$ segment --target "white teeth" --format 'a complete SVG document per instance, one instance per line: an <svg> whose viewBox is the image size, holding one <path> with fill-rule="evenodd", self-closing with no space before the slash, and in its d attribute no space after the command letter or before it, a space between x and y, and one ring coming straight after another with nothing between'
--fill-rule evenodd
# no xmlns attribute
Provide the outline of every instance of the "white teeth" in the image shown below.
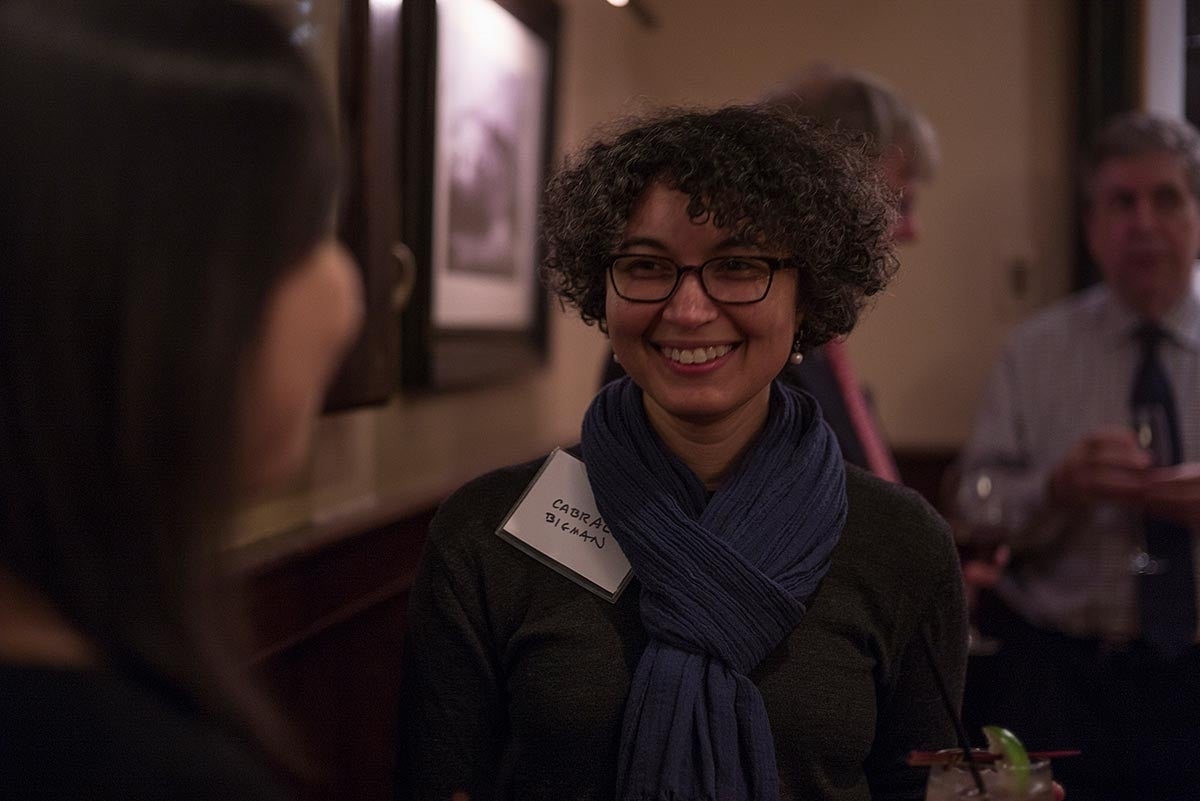
<svg viewBox="0 0 1200 801"><path fill-rule="evenodd" d="M733 349L729 344L712 347L688 349L668 348L663 348L662 352L669 359L684 364L702 364L725 355Z"/></svg>

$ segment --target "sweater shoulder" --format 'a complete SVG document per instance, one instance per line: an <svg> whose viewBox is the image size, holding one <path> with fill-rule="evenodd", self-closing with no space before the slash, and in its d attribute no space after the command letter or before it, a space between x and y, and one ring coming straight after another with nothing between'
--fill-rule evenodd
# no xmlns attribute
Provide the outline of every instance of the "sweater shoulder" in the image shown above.
<svg viewBox="0 0 1200 801"><path fill-rule="evenodd" d="M442 503L430 524L425 550L425 560L442 562L452 570L485 570L486 566L501 563L514 570L526 557L517 558L520 552L497 534L498 529L531 484L549 455L530 461L493 470L470 481L452 494Z"/></svg>
<svg viewBox="0 0 1200 801"><path fill-rule="evenodd" d="M541 457L531 461L494 470L471 480L453 493L440 505L434 520L435 527L438 523L464 522L497 516L497 525L533 479L545 461L547 457Z"/></svg>
<svg viewBox="0 0 1200 801"><path fill-rule="evenodd" d="M853 465L847 465L848 516L843 538L847 547L858 555L860 562L881 580L908 582L915 574L937 579L938 583L951 580L958 581L958 556L948 524L919 493L907 487L883 480Z"/></svg>

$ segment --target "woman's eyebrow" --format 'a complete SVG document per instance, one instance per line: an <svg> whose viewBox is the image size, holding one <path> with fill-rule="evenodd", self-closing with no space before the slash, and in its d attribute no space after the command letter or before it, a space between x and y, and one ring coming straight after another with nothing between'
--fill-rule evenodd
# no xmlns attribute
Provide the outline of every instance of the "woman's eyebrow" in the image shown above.
<svg viewBox="0 0 1200 801"><path fill-rule="evenodd" d="M628 238L621 241L619 248L623 250L632 247L649 247L664 251L667 250L666 246L660 241L652 237L640 236Z"/></svg>
<svg viewBox="0 0 1200 801"><path fill-rule="evenodd" d="M644 236L636 236L622 240L618 249L625 249L633 247L648 247L664 251L668 249L664 243L652 237ZM712 247L713 251L746 248L753 248L757 250L758 246L745 238L736 236L730 236L717 243Z"/></svg>
<svg viewBox="0 0 1200 801"><path fill-rule="evenodd" d="M722 240L714 246L713 250L721 250L743 248L753 248L757 249L758 245L752 241L740 236L731 236Z"/></svg>

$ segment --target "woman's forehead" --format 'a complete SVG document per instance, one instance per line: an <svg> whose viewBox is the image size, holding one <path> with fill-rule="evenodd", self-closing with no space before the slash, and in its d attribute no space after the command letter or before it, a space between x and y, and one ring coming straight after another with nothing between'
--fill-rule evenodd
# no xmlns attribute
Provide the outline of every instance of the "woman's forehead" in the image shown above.
<svg viewBox="0 0 1200 801"><path fill-rule="evenodd" d="M716 216L706 201L701 199L693 205L693 198L688 194L664 182L654 182L647 186L632 206L623 233L624 240L650 236L657 232L694 236L701 235L697 229L702 229L706 236L728 246L762 247L765 239L762 230L749 219L718 225Z"/></svg>

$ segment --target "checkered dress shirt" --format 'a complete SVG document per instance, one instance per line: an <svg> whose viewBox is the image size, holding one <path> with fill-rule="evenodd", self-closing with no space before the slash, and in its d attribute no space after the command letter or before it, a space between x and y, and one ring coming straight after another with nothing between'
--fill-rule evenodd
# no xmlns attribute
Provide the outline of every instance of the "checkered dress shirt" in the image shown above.
<svg viewBox="0 0 1200 801"><path fill-rule="evenodd" d="M1142 513L1113 505L1100 505L1088 511L1068 512L1047 502L1045 488L1049 474L1081 437L1104 425L1130 425L1129 399L1134 373L1141 354L1134 332L1141 320L1120 304L1104 286L1096 286L1064 300L1017 327L992 372L963 459L963 473L980 466L994 466L993 483L1018 529L1013 535L1014 563L997 591L1030 622L1077 636L1124 642L1137 636L1136 577L1130 561L1143 541ZM1169 336L1159 347L1159 356L1173 384L1184 462L1200 462L1200 269L1193 274L1192 291L1161 323ZM1194 553L1200 539L1193 531Z"/></svg>

